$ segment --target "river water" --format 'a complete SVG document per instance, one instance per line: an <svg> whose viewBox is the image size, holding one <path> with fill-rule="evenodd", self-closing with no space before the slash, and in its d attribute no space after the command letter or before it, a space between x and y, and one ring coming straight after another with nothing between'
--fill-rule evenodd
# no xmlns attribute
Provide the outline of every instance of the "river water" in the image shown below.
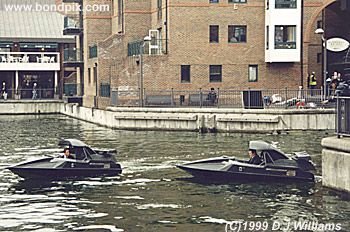
<svg viewBox="0 0 350 232"><path fill-rule="evenodd" d="M266 231L302 231L295 227L297 223L317 223L317 227L327 226L335 231L350 231L350 207L349 196L322 187L319 176L317 184L228 184L206 184L193 182L186 179L189 175L174 166L184 161L224 155L232 155L245 158L249 140L263 139L267 141L276 143L278 147L287 152L304 150L310 153L317 166L317 174L321 176L321 151L320 140L333 132L293 132L281 135L261 134L201 134L190 132L137 132L112 130L63 116L0 116L0 168L0 231L7 231L158 231L224 231L227 224L233 229L231 221L238 220L246 225L245 231L256 231L258 222L265 223ZM59 138L77 138L94 147L119 149L118 160L124 168L123 175L116 177L42 183L25 181L3 168L18 162L56 152ZM246 226L253 221L250 227Z"/></svg>

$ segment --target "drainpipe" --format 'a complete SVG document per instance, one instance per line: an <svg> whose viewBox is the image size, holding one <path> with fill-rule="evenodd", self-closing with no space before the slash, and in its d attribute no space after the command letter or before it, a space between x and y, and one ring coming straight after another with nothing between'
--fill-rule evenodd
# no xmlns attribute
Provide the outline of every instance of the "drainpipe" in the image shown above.
<svg viewBox="0 0 350 232"><path fill-rule="evenodd" d="M304 54L304 46L303 42L304 32L303 26L304 28L304 0L301 0L301 36L300 41L301 39L300 56L300 61L301 59L300 68L301 75L300 78L300 86L302 86L304 88Z"/></svg>
<svg viewBox="0 0 350 232"><path fill-rule="evenodd" d="M168 54L168 0L166 0L166 17L165 21L166 37L166 45L165 54Z"/></svg>

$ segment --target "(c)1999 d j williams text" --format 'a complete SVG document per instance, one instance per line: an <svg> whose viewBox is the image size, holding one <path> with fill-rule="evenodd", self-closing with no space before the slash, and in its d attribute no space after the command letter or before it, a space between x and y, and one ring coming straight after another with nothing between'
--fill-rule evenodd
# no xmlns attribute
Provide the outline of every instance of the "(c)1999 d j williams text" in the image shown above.
<svg viewBox="0 0 350 232"><path fill-rule="evenodd" d="M315 220L301 220L291 221L293 220L287 221L253 221L235 220L227 222L225 228L225 232L234 232L257 231L286 231L290 230L297 231L302 231L306 230L311 231L340 231L342 228L341 223L322 223Z"/></svg>

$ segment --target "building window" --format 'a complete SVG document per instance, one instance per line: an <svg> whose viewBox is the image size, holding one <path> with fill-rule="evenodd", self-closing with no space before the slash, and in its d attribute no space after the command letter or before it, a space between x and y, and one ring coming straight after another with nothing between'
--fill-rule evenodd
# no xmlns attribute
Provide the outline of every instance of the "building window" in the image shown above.
<svg viewBox="0 0 350 232"><path fill-rule="evenodd" d="M219 0L209 0L209 3L219 3Z"/></svg>
<svg viewBox="0 0 350 232"><path fill-rule="evenodd" d="M100 86L100 96L103 97L110 97L110 84L108 83L101 83Z"/></svg>
<svg viewBox="0 0 350 232"><path fill-rule="evenodd" d="M89 46L89 58L96 58L97 56L97 46L95 45L91 46Z"/></svg>
<svg viewBox="0 0 350 232"><path fill-rule="evenodd" d="M97 67L95 67L97 66L93 67L93 81L97 86L97 80L98 76ZM97 92L96 93L97 95Z"/></svg>
<svg viewBox="0 0 350 232"><path fill-rule="evenodd" d="M88 68L88 84L91 84L91 68Z"/></svg>
<svg viewBox="0 0 350 232"><path fill-rule="evenodd" d="M210 43L218 43L219 41L219 26L217 25L210 25L209 30L210 30L209 34L210 32L210 37L209 39Z"/></svg>
<svg viewBox="0 0 350 232"><path fill-rule="evenodd" d="M278 9L282 9L297 8L297 0L276 0L275 4L275 8Z"/></svg>
<svg viewBox="0 0 350 232"><path fill-rule="evenodd" d="M245 3L248 1L244 0L228 0L228 3Z"/></svg>
<svg viewBox="0 0 350 232"><path fill-rule="evenodd" d="M266 26L266 50L270 49L269 48L269 26Z"/></svg>
<svg viewBox="0 0 350 232"><path fill-rule="evenodd" d="M181 65L181 83L190 83L190 65Z"/></svg>
<svg viewBox="0 0 350 232"><path fill-rule="evenodd" d="M322 53L317 53L317 63L321 63L322 61Z"/></svg>
<svg viewBox="0 0 350 232"><path fill-rule="evenodd" d="M318 20L317 23L317 25L316 29L321 28L323 28L323 24L322 20Z"/></svg>
<svg viewBox="0 0 350 232"><path fill-rule="evenodd" d="M266 0L266 10L269 10L269 0Z"/></svg>
<svg viewBox="0 0 350 232"><path fill-rule="evenodd" d="M222 82L222 66L220 65L210 65L209 68L209 81L212 82Z"/></svg>
<svg viewBox="0 0 350 232"><path fill-rule="evenodd" d="M278 25L280 26L275 26L275 49L296 49L296 26L292 26Z"/></svg>
<svg viewBox="0 0 350 232"><path fill-rule="evenodd" d="M246 37L247 27L245 26L237 26L229 25L228 28L228 42L231 43L239 43L246 42Z"/></svg>
<svg viewBox="0 0 350 232"><path fill-rule="evenodd" d="M157 0L157 14L158 20L159 22L162 18L162 0Z"/></svg>
<svg viewBox="0 0 350 232"><path fill-rule="evenodd" d="M251 82L257 82L258 80L258 65L249 65L248 72L248 81Z"/></svg>

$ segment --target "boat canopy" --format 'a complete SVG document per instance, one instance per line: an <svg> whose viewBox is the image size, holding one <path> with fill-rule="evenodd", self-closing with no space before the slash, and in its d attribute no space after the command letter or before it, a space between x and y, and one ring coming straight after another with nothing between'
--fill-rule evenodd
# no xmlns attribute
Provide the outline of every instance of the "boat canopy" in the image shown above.
<svg viewBox="0 0 350 232"><path fill-rule="evenodd" d="M59 146L63 146L78 147L89 147L86 144L79 140L75 139L63 139L59 142Z"/></svg>
<svg viewBox="0 0 350 232"><path fill-rule="evenodd" d="M267 155L268 153L272 160L283 159L288 159L288 157L281 151L273 145L264 141L250 141L249 145L249 149L251 149L256 150L258 154L261 153L261 156Z"/></svg>

